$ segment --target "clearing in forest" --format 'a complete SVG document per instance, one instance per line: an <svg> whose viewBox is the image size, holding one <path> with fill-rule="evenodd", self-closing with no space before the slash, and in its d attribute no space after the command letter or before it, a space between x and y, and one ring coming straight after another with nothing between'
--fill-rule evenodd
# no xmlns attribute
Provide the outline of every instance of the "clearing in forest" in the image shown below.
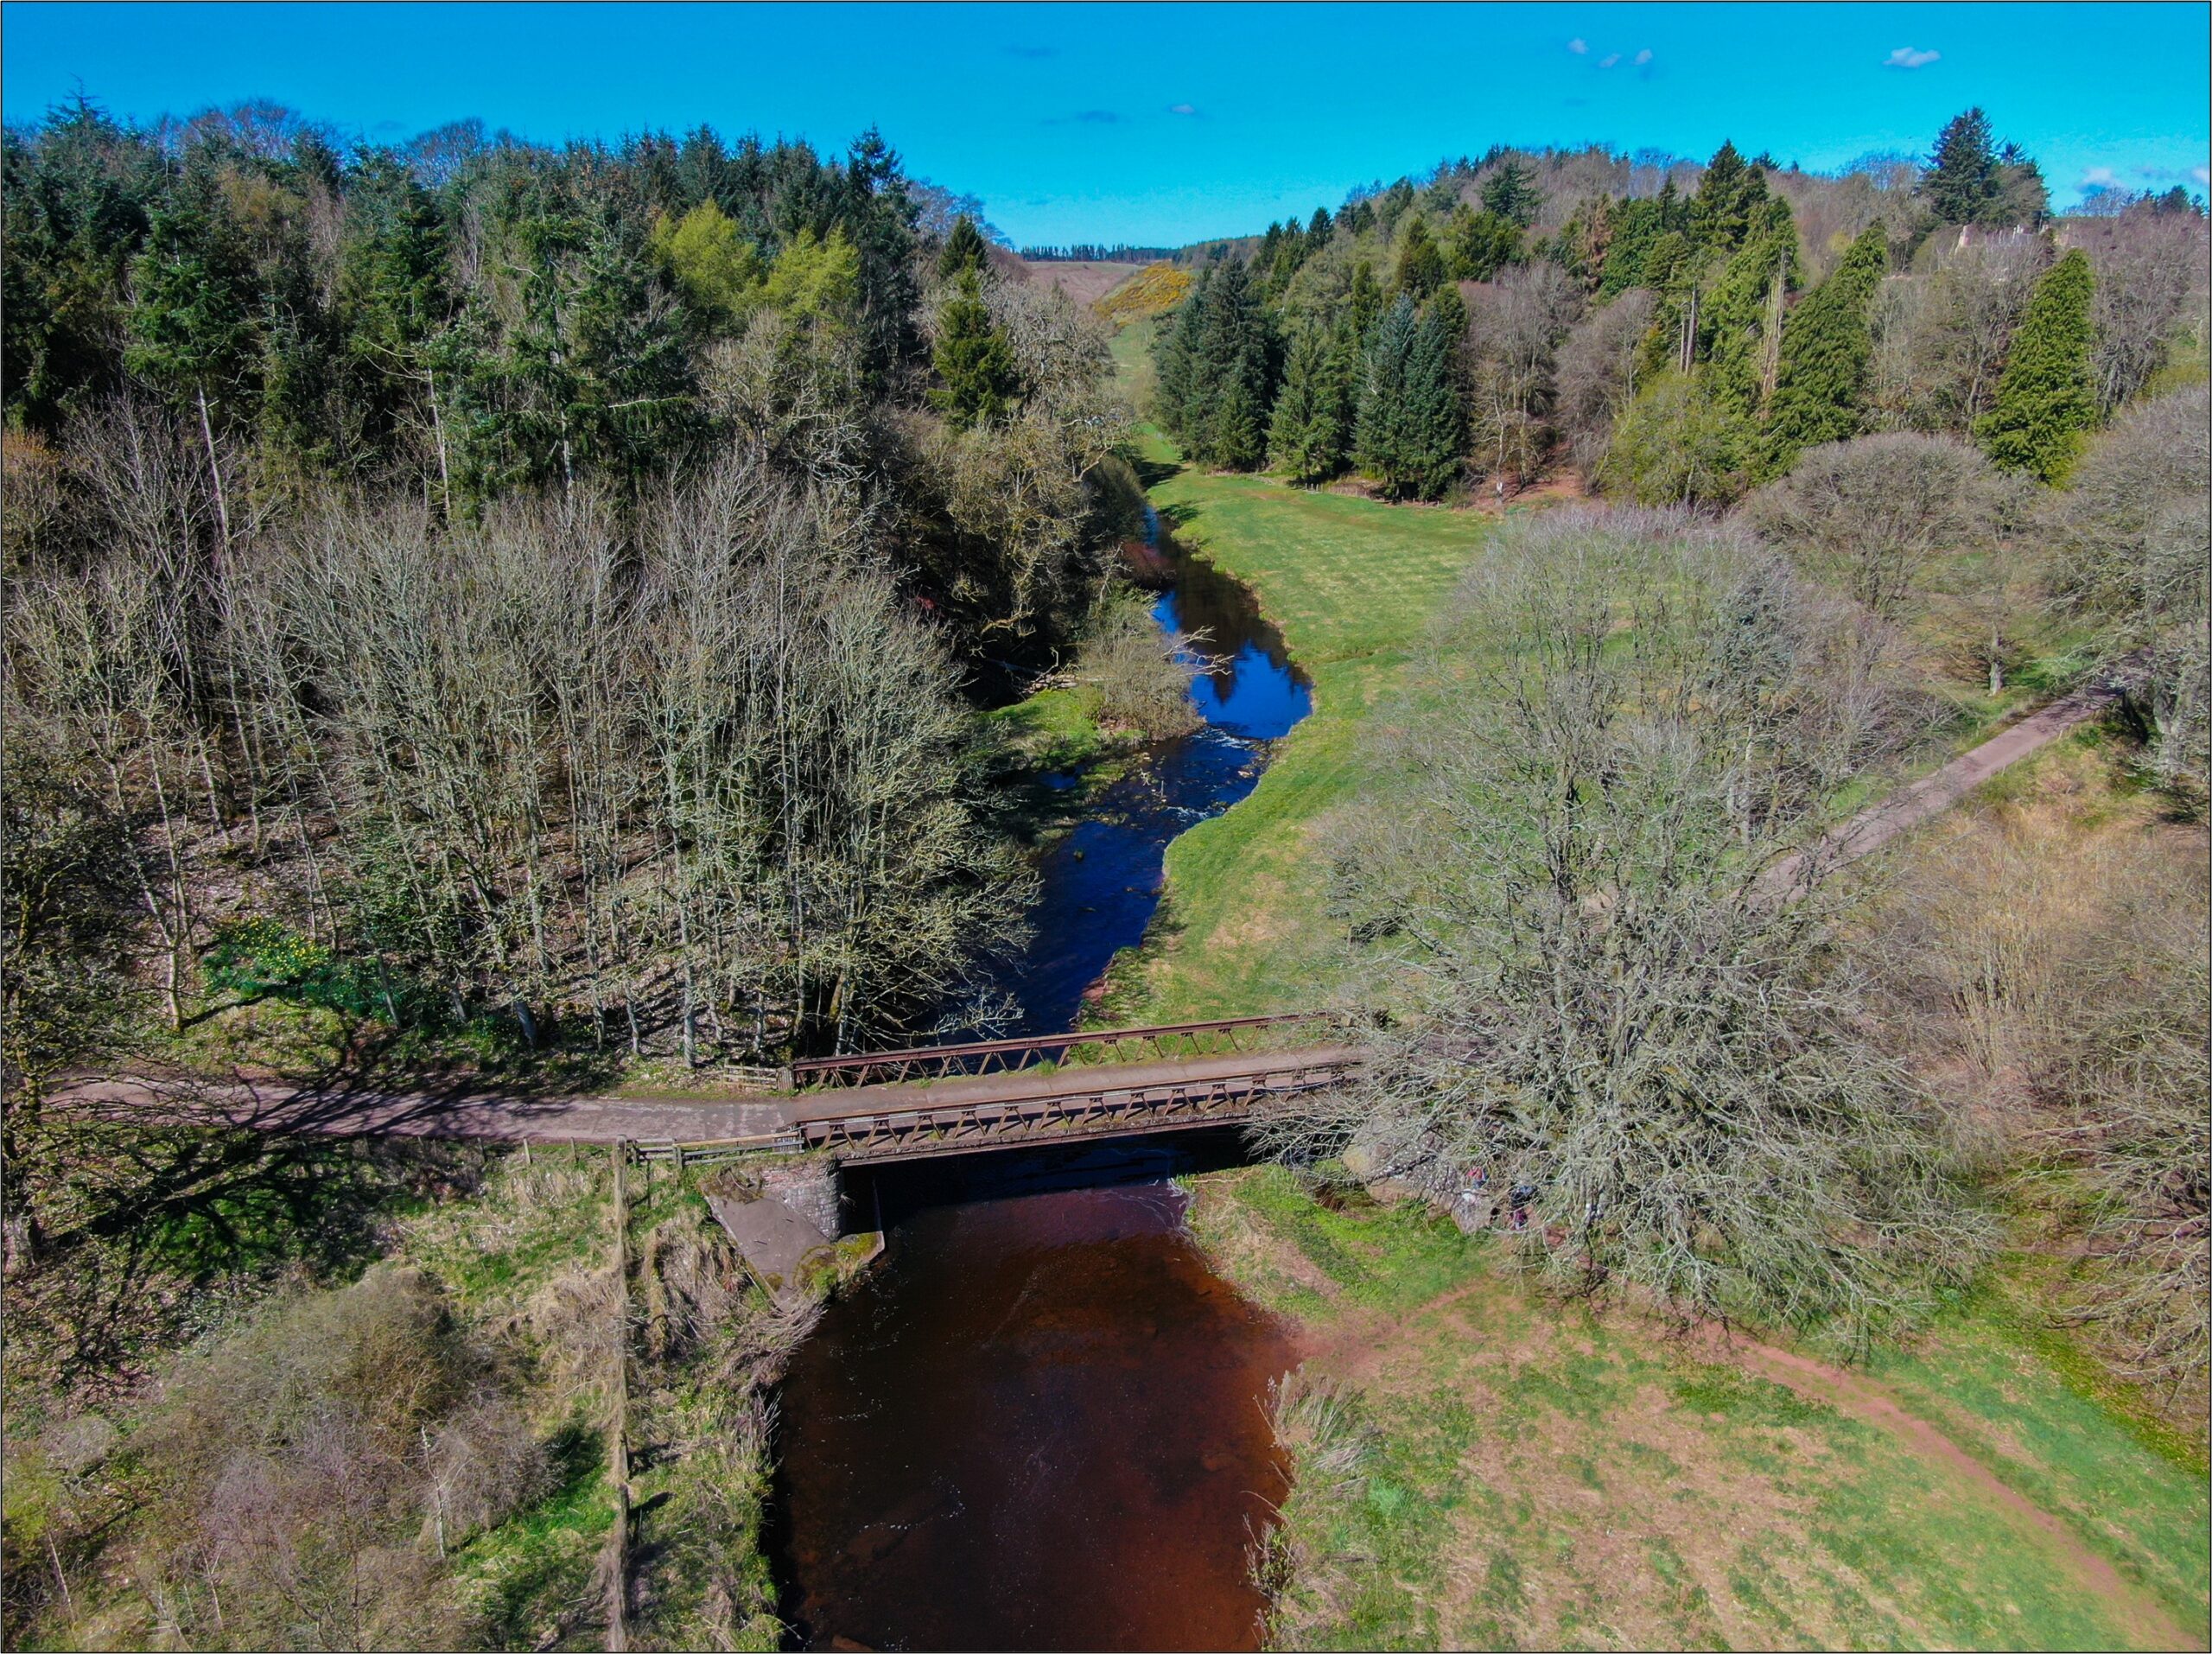
<svg viewBox="0 0 2212 1654"><path fill-rule="evenodd" d="M1149 496L1168 531L1252 589L1265 616L1281 631L1293 662L1313 680L1314 712L1281 742L1254 793L1225 815L1194 826L1168 846L1162 916L1143 955L1119 962L1103 1015L1128 1014L1170 1020L1303 1008L1325 996L1350 954L1343 926L1325 913L1332 814L1359 798L1377 808L1390 781L1387 766L1377 762L1382 715L1405 685L1414 646L1489 531L1477 514L1431 507L1393 506L1346 493L1299 489L1268 476L1207 474L1184 462L1171 443L1147 429L1143 456ZM1129 328L1115 340L1126 382L1140 372L1150 328Z"/></svg>

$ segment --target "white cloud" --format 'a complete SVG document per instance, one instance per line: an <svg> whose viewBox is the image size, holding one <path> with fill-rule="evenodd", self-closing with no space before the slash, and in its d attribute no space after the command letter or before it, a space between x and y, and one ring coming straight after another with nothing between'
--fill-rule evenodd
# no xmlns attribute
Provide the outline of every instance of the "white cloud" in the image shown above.
<svg viewBox="0 0 2212 1654"><path fill-rule="evenodd" d="M1654 54L1649 48L1638 50L1633 60L1635 65L1640 67L1648 65L1653 60Z"/></svg>
<svg viewBox="0 0 2212 1654"><path fill-rule="evenodd" d="M2080 181L2081 188L2112 188L2119 183L2118 176L2111 168L2101 166L2093 166L2084 169Z"/></svg>
<svg viewBox="0 0 2212 1654"><path fill-rule="evenodd" d="M1908 70L1914 70L1938 61L1941 56L1940 52L1931 49L1918 49L1908 46L1895 48L1883 64L1885 67Z"/></svg>
<svg viewBox="0 0 2212 1654"><path fill-rule="evenodd" d="M1621 54L1615 53L1607 55L1601 60L1599 66L1602 69L1609 69L1621 62Z"/></svg>
<svg viewBox="0 0 2212 1654"><path fill-rule="evenodd" d="M1196 106L1188 103L1179 103L1168 107L1168 113L1181 116L1194 116L1199 113Z"/></svg>
<svg viewBox="0 0 2212 1654"><path fill-rule="evenodd" d="M1566 48L1570 53L1580 55L1587 54L1589 48L1586 41L1579 37L1568 41Z"/></svg>
<svg viewBox="0 0 2212 1654"><path fill-rule="evenodd" d="M2201 185L2212 187L2212 169L2201 165L2192 169L2191 176Z"/></svg>

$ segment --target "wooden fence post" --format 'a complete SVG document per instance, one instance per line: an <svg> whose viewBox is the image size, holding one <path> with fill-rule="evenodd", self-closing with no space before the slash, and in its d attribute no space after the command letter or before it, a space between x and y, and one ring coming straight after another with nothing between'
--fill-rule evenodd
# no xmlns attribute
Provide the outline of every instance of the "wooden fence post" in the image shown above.
<svg viewBox="0 0 2212 1654"><path fill-rule="evenodd" d="M627 1649L627 1552L630 1517L629 1459L626 1439L627 1418L628 1288L629 1255L625 1174L627 1144L618 1139L613 1146L613 1194L617 1321L609 1459L609 1472L616 1516L610 1540L610 1588L607 1645L610 1654L623 1654Z"/></svg>

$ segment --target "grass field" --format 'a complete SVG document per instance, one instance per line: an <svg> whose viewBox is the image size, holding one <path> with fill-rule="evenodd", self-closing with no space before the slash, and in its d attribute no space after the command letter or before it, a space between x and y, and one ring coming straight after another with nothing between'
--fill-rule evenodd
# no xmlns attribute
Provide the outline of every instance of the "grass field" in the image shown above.
<svg viewBox="0 0 2212 1654"><path fill-rule="evenodd" d="M1498 1267L1489 1244L1411 1207L1324 1206L1278 1167L1195 1178L1192 1227L1222 1268L1250 1295L1297 1318L1311 1350L1302 1377L1335 1398L1326 1439L1292 1429L1301 1474L1284 1511L1293 1582L1274 1633L1283 1645L1325 1647L2162 1646L2206 1637L2205 1485L2196 1466L2134 1435L2067 1378L2004 1304L2002 1284L1942 1320L1911 1352L1884 1354L1836 1402L1780 1384L1714 1347L1687 1345L1624 1308L1598 1314L1544 1303ZM1963 1458L1930 1454L1882 1405L1940 1430Z"/></svg>
<svg viewBox="0 0 2212 1654"><path fill-rule="evenodd" d="M1480 544L1485 530L1471 513L1383 505L1351 495L1300 491L1267 477L1205 474L1182 464L1165 440L1148 435L1145 454L1150 498L1176 537L1249 587L1314 685L1314 712L1284 740L1253 794L1227 814L1192 829L1169 845L1162 916L1144 953L1120 963L1105 1011L1174 1020L1298 1008L1315 1003L1339 982L1347 951L1342 926L1325 913L1332 814L1379 794L1386 773L1374 761L1380 716L1404 686L1411 649Z"/></svg>

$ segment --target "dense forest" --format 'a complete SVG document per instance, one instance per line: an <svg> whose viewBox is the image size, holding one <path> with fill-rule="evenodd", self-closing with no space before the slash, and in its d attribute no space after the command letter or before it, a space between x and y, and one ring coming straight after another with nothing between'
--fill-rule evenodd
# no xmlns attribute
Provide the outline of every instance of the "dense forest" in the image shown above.
<svg viewBox="0 0 2212 1654"><path fill-rule="evenodd" d="M1835 175L1812 175L1725 143L1702 168L1656 153L1495 151L1354 194L1340 208L1195 251L1196 284L1154 341L1158 419L1191 455L1222 470L1275 469L1304 486L1349 481L1395 500L1508 499L1560 479L1622 502L1721 509L1781 484L1805 459L1864 512L1878 490L1962 509L1953 539L2018 539L2044 486L2067 483L2097 433L2137 405L2203 385L2211 340L2205 204L2177 187L2160 193L2095 192L2082 213L2056 219L2037 164L1973 108L1944 126L1926 161L1872 156ZM2148 553L2160 572L2050 595L2101 622L2107 660L2151 650L2152 720L2176 741L2164 770L2183 779L2203 764L2203 652L2190 640L2202 600L2163 553ZM1865 546L1860 595L1894 616L1911 580L1902 550ZM2019 653L1999 615L1979 646L1993 684Z"/></svg>
<svg viewBox="0 0 2212 1654"><path fill-rule="evenodd" d="M13 911L10 1066L31 1075L99 1042L133 1003L133 951L151 951L162 1020L181 1027L205 976L293 984L409 1027L506 1018L520 1040L765 1059L930 1024L960 1002L977 958L1019 932L1020 871L974 817L969 704L1058 658L1090 610L1135 499L1110 451L1126 429L1097 327L1057 295L1001 277L975 225L870 132L841 158L707 131L552 151L455 127L397 149L348 149L285 112L251 108L149 130L125 129L84 102L6 138L9 883L50 894Z"/></svg>

